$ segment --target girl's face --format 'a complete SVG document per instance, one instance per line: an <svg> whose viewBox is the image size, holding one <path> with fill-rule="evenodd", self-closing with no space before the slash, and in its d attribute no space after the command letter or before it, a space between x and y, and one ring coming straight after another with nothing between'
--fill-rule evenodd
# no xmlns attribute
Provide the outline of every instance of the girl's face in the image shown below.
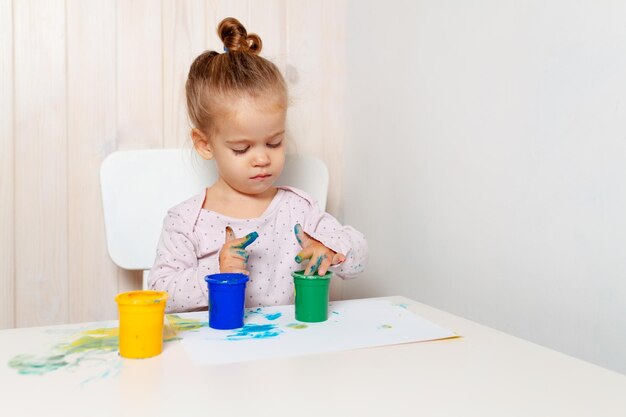
<svg viewBox="0 0 626 417"><path fill-rule="evenodd" d="M221 179L232 188L242 193L252 195L261 194L270 189L282 172L285 161L285 135L286 113L284 106L273 105L265 99L243 98L233 99L228 107L229 111L224 115L215 119L216 132L207 142L208 151L215 160L217 169Z"/></svg>

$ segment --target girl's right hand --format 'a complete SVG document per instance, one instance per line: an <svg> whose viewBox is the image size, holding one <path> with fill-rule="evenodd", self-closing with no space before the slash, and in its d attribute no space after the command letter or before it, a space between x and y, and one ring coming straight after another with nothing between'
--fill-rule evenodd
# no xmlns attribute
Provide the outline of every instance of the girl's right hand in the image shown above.
<svg viewBox="0 0 626 417"><path fill-rule="evenodd" d="M248 275L247 266L248 254L245 248L257 239L259 233L253 232L242 238L237 239L231 227L226 226L225 237L225 243L220 251L219 258L220 273L242 273Z"/></svg>

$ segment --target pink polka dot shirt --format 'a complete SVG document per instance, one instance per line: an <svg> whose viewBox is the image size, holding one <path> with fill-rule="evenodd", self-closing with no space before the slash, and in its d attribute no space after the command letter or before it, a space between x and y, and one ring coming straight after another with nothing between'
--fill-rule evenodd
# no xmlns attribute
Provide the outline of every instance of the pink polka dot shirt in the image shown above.
<svg viewBox="0 0 626 417"><path fill-rule="evenodd" d="M156 261L149 274L149 289L169 292L167 312L193 311L206 309L208 304L207 283L203 280L206 275L219 272L219 253L225 241L225 227L230 226L237 237L242 237L256 230L259 236L247 249L249 256L247 267L250 272L250 279L246 288L246 307L293 304L293 279L290 272L304 269L305 263L299 264L294 261L301 248L294 234L294 226L299 223L305 232L332 250L346 256L345 261L330 268L337 276L345 279L354 277L364 269L368 250L365 236L351 227L342 225L331 215L319 209L315 201L303 191L289 187L278 187L278 192L266 210L260 217L252 219L239 219L230 217L202 208L206 191L170 209L165 217L161 236L157 248Z"/></svg>

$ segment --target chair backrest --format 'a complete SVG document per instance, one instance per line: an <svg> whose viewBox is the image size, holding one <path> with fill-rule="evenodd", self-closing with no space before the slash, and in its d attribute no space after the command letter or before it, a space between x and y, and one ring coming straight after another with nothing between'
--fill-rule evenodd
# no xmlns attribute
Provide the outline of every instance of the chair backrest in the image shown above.
<svg viewBox="0 0 626 417"><path fill-rule="evenodd" d="M108 155L102 163L100 173L106 235L108 251L114 263L120 267L131 270L145 270L151 268L155 258L156 248L162 227L162 223L168 209L185 200L199 193L218 178L213 162L202 160L193 149L150 149L146 150L118 151ZM320 159L309 156L296 156L288 155L283 172L276 185L289 185L303 190L316 199L321 209L325 209L329 177L327 167Z"/></svg>

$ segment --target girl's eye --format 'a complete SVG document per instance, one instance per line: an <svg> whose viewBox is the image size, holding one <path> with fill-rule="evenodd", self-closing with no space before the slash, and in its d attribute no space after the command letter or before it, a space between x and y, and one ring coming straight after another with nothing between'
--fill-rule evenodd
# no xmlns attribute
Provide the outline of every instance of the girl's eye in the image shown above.
<svg viewBox="0 0 626 417"><path fill-rule="evenodd" d="M274 143L269 143L266 145L270 148L277 148L281 146L282 142L282 139L280 142Z"/></svg>
<svg viewBox="0 0 626 417"><path fill-rule="evenodd" d="M247 148L239 149L232 149L232 151L236 154L244 154L249 148L249 146L245 147Z"/></svg>

